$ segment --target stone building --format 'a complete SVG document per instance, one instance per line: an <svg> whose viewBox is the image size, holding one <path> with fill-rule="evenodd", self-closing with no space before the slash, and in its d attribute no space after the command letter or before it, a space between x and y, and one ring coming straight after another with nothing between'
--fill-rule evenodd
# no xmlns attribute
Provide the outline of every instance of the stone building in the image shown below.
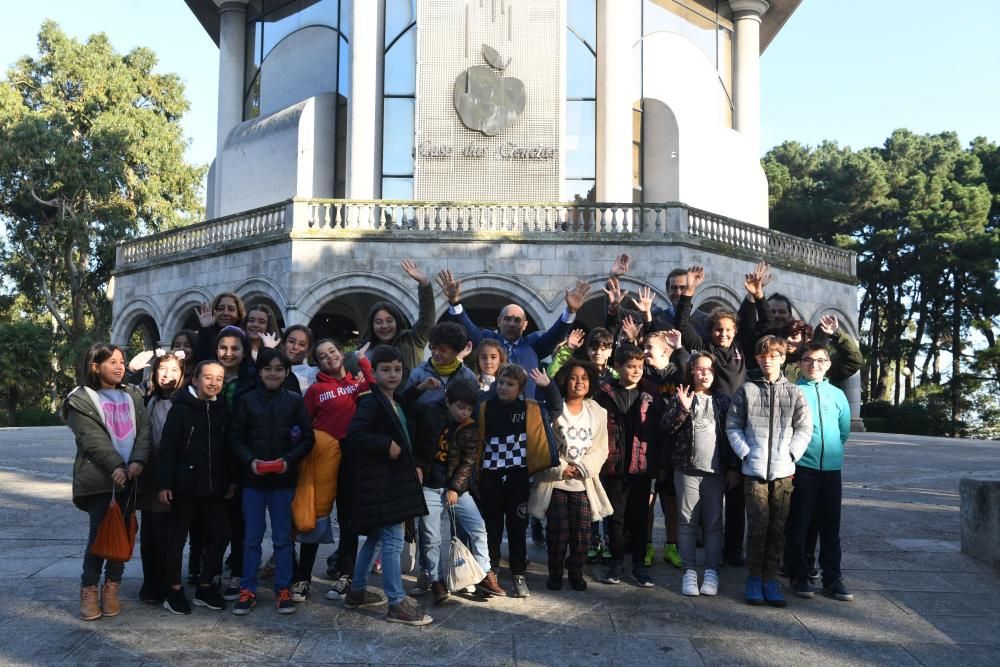
<svg viewBox="0 0 1000 667"><path fill-rule="evenodd" d="M773 265L777 279L768 289L792 296L799 317L815 325L824 314L836 314L852 334L857 326L855 257L847 252L767 229L767 182L759 164L760 56L801 0L185 0L194 15L219 46L218 145L209 176L206 222L124 243L118 249L115 277L113 340L126 342L138 329L150 345L193 323L193 307L225 289L274 307L285 324L305 323L322 335L348 336L362 328L369 306L377 300L392 299L412 318L418 310L414 286L398 265L411 257L429 272L447 268L463 278L464 305L485 324L511 300L523 305L534 326L547 326L562 310L563 289L578 277L594 284L594 296L579 319L587 327L601 322L602 286L613 256L626 251L634 260L625 288L652 287L663 301L665 276L674 268L698 263L707 267L706 285L695 297L696 308L738 307L744 274L761 258ZM857 408L857 378L847 387Z"/></svg>

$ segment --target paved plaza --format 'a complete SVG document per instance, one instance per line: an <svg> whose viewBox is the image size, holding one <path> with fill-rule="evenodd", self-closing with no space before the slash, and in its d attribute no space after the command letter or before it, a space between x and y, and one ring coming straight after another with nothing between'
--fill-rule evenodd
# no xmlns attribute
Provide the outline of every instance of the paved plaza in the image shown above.
<svg viewBox="0 0 1000 667"><path fill-rule="evenodd" d="M136 601L141 569L137 558L126 565L122 615L88 623L78 619L79 578L86 534L86 515L72 506L70 480L75 445L67 428L0 429L0 664L155 664L280 663L467 665L650 665L654 664L709 665L851 664L942 665L997 664L1000 634L1000 573L959 552L959 478L965 473L1000 469L1000 443L857 433L849 443L844 476L844 575L856 601L845 603L818 596L810 601L790 597L787 609L753 608L741 602L744 569L724 568L719 597L685 598L679 594L680 573L660 560L653 569L655 589L592 584L587 592L548 592L544 586L544 547L530 547L530 599L465 600L431 611L436 621L423 629L387 624L377 612L349 611L323 597L330 583L322 577L329 545L320 550L312 598L290 616L277 615L268 591L248 618L196 607L192 616L178 616ZM662 519L658 517L656 545L662 545Z"/></svg>

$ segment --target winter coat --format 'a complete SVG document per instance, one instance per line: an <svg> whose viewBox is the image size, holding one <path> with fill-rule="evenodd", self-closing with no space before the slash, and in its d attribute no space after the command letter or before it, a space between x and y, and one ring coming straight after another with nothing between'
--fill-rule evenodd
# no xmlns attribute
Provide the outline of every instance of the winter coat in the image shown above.
<svg viewBox="0 0 1000 667"><path fill-rule="evenodd" d="M666 406L659 423L660 430L670 434L670 444L669 455L664 457L669 460L677 471L690 471L694 452L692 413L682 405L675 395L664 401ZM712 392L711 397L716 425L715 430L720 466L724 471L739 469L739 462L730 446L726 430L727 417L731 403L730 397L720 392Z"/></svg>
<svg viewBox="0 0 1000 667"><path fill-rule="evenodd" d="M85 496L110 493L115 488L110 475L118 468L126 468L128 464L135 463L145 464L149 460L151 445L149 421L140 393L130 388L123 389L133 400L136 436L129 461L124 461L113 445L110 433L105 424L102 410L97 400L95 391L79 385L67 397L62 406L63 417L74 435L77 450L74 462L72 488L74 504L81 509L86 510Z"/></svg>
<svg viewBox="0 0 1000 667"><path fill-rule="evenodd" d="M175 392L172 406L163 429L157 475L159 490L170 490L179 495L206 497L221 497L225 495L230 484L234 482L234 476L227 450L227 432L228 412L224 399L201 400L193 392L193 388L187 387Z"/></svg>
<svg viewBox="0 0 1000 667"><path fill-rule="evenodd" d="M593 442L580 462L575 463L581 473L591 512L591 520L596 521L613 514L614 510L598 477L608 456L608 448L607 411L591 399L587 399L591 417L591 429L594 434ZM560 481L569 462L561 455L558 464L535 474L529 501L528 510L531 515L539 519L543 519L547 511L556 482Z"/></svg>
<svg viewBox="0 0 1000 667"><path fill-rule="evenodd" d="M552 422L561 412L563 408L562 399L554 383L550 383L545 389L546 401L544 405L532 399L523 399L525 406L525 420L527 469L529 474L557 465L561 438L553 429ZM478 409L478 422L480 441L476 456L476 467L481 470L487 439L487 412L489 405L500 400L493 394L480 402Z"/></svg>
<svg viewBox="0 0 1000 667"><path fill-rule="evenodd" d="M731 447L742 463L742 471L744 475L762 480L770 481L791 476L795 470L795 463L803 454L812 436L812 419L807 402L799 388L788 382L784 376L780 376L772 383L762 379L748 381L734 394L727 418L726 429Z"/></svg>
<svg viewBox="0 0 1000 667"><path fill-rule="evenodd" d="M836 386L857 373L865 361L856 342L844 330L838 330L832 337L818 327L813 337L813 342L823 343L828 346L831 363L825 377ZM801 377L801 370L798 362L801 355L797 353L788 357L783 371L790 382L797 383Z"/></svg>
<svg viewBox="0 0 1000 667"><path fill-rule="evenodd" d="M341 445L337 438L323 431L314 429L314 446L299 466L296 489L292 504L292 514L296 529L303 533L312 531L316 526L317 518L329 516L338 492L338 477L342 456Z"/></svg>
<svg viewBox="0 0 1000 667"><path fill-rule="evenodd" d="M170 512L170 506L159 501L159 484L158 480L159 452L162 431L166 421L165 414L169 412L171 405L171 399L166 399L155 396L147 397L146 411L150 422L151 444L149 460L145 464L139 479L138 509L144 512ZM161 409L166 411L162 419L158 420L157 413Z"/></svg>
<svg viewBox="0 0 1000 667"><path fill-rule="evenodd" d="M360 398L344 444L352 463L354 490L354 508L351 528L360 535L367 535L382 527L395 525L416 517L428 515L422 488L416 473L416 467L408 434L413 433L413 421L407 417L407 425L403 425L388 398L377 388ZM389 451L392 441L401 447L401 454L395 459L389 459Z"/></svg>
<svg viewBox="0 0 1000 667"><path fill-rule="evenodd" d="M296 487L298 463L312 450L314 442L312 423L306 412L302 396L281 388L270 392L262 385L238 398L230 430L230 445L237 459L245 486L264 489L283 488L292 488ZM286 472L256 475L250 470L253 459L264 461L284 459L287 464Z"/></svg>
<svg viewBox="0 0 1000 667"><path fill-rule="evenodd" d="M430 404L411 404L415 417L414 458L417 466L422 469L425 481L438 454L440 439L446 428L451 427L447 439L446 488L460 495L469 489L476 463L476 454L481 445L478 426L473 419L469 418L459 424L451 420L445 400Z"/></svg>
<svg viewBox="0 0 1000 667"><path fill-rule="evenodd" d="M641 381L636 388L636 398L626 406L627 393L618 380L601 384L594 400L606 410L609 453L602 473L612 476L632 475L652 475L656 470L657 454L654 449L658 441L655 430L650 427L658 424L649 424L649 408L658 389L652 383Z"/></svg>
<svg viewBox="0 0 1000 667"><path fill-rule="evenodd" d="M403 393L403 399L407 404L422 403L427 404L439 402L445 398L447 387L450 382L463 381L469 382L473 386L478 386L478 380L474 372L462 364L451 376L441 376L433 366L432 362L428 360L415 368L411 371ZM441 384L440 388L418 391L416 387L429 378L436 378Z"/></svg>
<svg viewBox="0 0 1000 667"><path fill-rule="evenodd" d="M825 378L819 382L801 379L797 383L809 406L813 425L810 442L798 465L821 471L842 469L843 449L849 435L851 422L850 407L844 392L834 386Z"/></svg>

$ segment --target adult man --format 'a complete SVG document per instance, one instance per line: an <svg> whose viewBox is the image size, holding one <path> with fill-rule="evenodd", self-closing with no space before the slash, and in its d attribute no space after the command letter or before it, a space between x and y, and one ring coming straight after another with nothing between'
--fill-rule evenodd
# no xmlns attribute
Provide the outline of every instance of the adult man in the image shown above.
<svg viewBox="0 0 1000 667"><path fill-rule="evenodd" d="M582 307L591 288L587 283L578 280L573 287L565 290L566 311L544 332L534 332L525 337L524 333L528 325L528 318L523 308L516 304L508 304L499 313L496 330L479 328L470 319L460 303L461 291L461 281L453 277L451 271L445 270L438 274L437 280L450 304L448 311L449 317L464 327L473 345L477 347L484 338L499 340L505 347L509 363L520 365L529 371L539 367L539 361L552 354L556 347L568 334L577 312ZM524 390L525 397L534 398L535 384L530 375Z"/></svg>

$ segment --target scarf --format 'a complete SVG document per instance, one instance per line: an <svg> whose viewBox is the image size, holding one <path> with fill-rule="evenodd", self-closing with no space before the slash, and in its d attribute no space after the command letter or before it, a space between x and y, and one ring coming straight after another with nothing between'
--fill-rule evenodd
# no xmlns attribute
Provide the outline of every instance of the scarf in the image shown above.
<svg viewBox="0 0 1000 667"><path fill-rule="evenodd" d="M461 360L456 357L450 364L443 365L439 365L431 359L431 364L435 371L439 376L446 377L453 375L458 370L462 364Z"/></svg>

